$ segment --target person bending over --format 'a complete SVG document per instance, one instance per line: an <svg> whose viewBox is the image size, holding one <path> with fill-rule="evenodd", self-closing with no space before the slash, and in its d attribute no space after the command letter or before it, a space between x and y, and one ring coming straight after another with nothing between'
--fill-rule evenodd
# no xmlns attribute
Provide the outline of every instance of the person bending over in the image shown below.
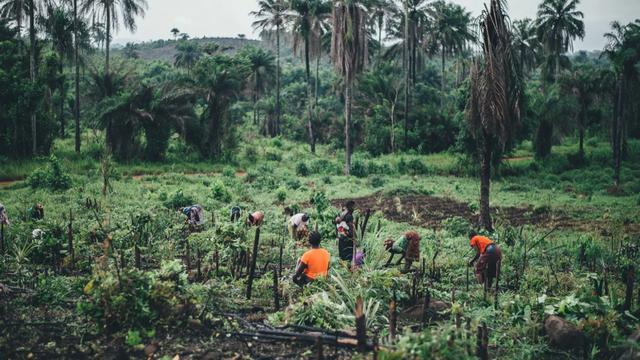
<svg viewBox="0 0 640 360"><path fill-rule="evenodd" d="M470 234L470 246L476 250L475 257L469 262L469 266L472 266L477 261L475 265L475 273L477 281L481 284L487 280L489 288L494 278L498 278L499 271L497 264L501 261L502 257L501 251L497 244L489 238L484 236L478 235L474 230ZM484 278L486 273L487 279Z"/></svg>
<svg viewBox="0 0 640 360"><path fill-rule="evenodd" d="M420 243L421 237L416 231L408 231L397 240L387 239L384 243L385 249L391 254L385 266L389 266L395 254L402 255L396 264L399 265L404 258L405 262L404 271L408 271L411 267L412 263L420 260Z"/></svg>
<svg viewBox="0 0 640 360"><path fill-rule="evenodd" d="M294 283L300 286L303 286L319 277L326 277L328 273L330 265L330 255L328 251L320 247L321 239L321 235L316 231L314 231L309 234L308 242L311 248L311 249L304 253L298 262L295 274L293 278Z"/></svg>
<svg viewBox="0 0 640 360"><path fill-rule="evenodd" d="M254 226L258 227L261 226L264 219L264 213L261 211L257 211L250 214L248 216L246 224L250 226Z"/></svg>
<svg viewBox="0 0 640 360"><path fill-rule="evenodd" d="M304 238L308 235L308 226L310 218L308 214L304 213L301 213L294 215L290 218L288 226L289 232L292 237L295 241L299 241Z"/></svg>

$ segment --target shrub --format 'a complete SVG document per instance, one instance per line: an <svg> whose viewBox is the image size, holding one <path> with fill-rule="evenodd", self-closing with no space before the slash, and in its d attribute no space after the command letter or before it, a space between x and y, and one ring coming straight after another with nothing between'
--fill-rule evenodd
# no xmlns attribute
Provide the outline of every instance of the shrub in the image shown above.
<svg viewBox="0 0 640 360"><path fill-rule="evenodd" d="M179 261L175 260L163 263L160 271L150 272L144 272L133 269L123 269L118 278L114 272L97 271L83 289L87 297L78 304L78 310L100 325L100 329L105 329L109 333L128 330L139 330L153 328L159 325L168 325L187 317L192 307L191 300L186 290L187 275Z"/></svg>
<svg viewBox="0 0 640 360"><path fill-rule="evenodd" d="M310 172L314 174L332 175L340 172L340 167L334 163L327 159L318 159L311 162L309 168Z"/></svg>
<svg viewBox="0 0 640 360"><path fill-rule="evenodd" d="M297 175L305 177L309 175L309 170L305 162L299 162L296 166L296 173Z"/></svg>
<svg viewBox="0 0 640 360"><path fill-rule="evenodd" d="M296 178L288 178L286 181L287 188L292 189L290 190L295 190L299 189L302 185L300 181Z"/></svg>
<svg viewBox="0 0 640 360"><path fill-rule="evenodd" d="M287 197L287 191L285 188L281 187L277 189L276 193L276 197L278 201L279 202L283 204Z"/></svg>
<svg viewBox="0 0 640 360"><path fill-rule="evenodd" d="M189 206L194 204L194 201L192 197L183 194L182 189L175 192L163 202L164 206L170 209L179 209L183 207ZM162 200L162 193L160 197Z"/></svg>
<svg viewBox="0 0 640 360"><path fill-rule="evenodd" d="M255 162L258 156L257 150L252 146L247 146L244 151L246 159L251 162Z"/></svg>
<svg viewBox="0 0 640 360"><path fill-rule="evenodd" d="M266 159L270 161L280 161L282 160L282 156L278 153L269 151L266 154Z"/></svg>
<svg viewBox="0 0 640 360"><path fill-rule="evenodd" d="M52 155L46 168L41 168L34 171L27 179L28 184L34 189L41 188L52 190L66 190L70 188L72 184L72 181L70 176L64 172L59 162L56 157Z"/></svg>
<svg viewBox="0 0 640 360"><path fill-rule="evenodd" d="M416 158L411 160L407 163L407 167L411 175L418 175L427 174L428 172L428 167L420 160Z"/></svg>
<svg viewBox="0 0 640 360"><path fill-rule="evenodd" d="M229 166L225 166L222 173L224 177L234 177L235 175L235 170L234 168Z"/></svg>
<svg viewBox="0 0 640 360"><path fill-rule="evenodd" d="M384 186L384 185L386 182L387 181L383 178L378 176L375 176L370 179L370 183L372 187L377 188Z"/></svg>
<svg viewBox="0 0 640 360"><path fill-rule="evenodd" d="M232 198L231 194L223 182L219 180L217 180L213 183L212 188L212 196L214 200L224 202L228 202L232 200Z"/></svg>
<svg viewBox="0 0 640 360"><path fill-rule="evenodd" d="M322 178L322 182L325 184L332 184L332 180L330 176L326 175L328 176L323 176Z"/></svg>
<svg viewBox="0 0 640 360"><path fill-rule="evenodd" d="M367 168L364 162L360 160L354 160L351 166L350 174L354 176L362 178L362 177L366 177L368 174Z"/></svg>
<svg viewBox="0 0 640 360"><path fill-rule="evenodd" d="M473 229L472 225L468 219L459 216L455 216L447 219L443 221L443 228L449 233L455 236L467 236L472 229Z"/></svg>

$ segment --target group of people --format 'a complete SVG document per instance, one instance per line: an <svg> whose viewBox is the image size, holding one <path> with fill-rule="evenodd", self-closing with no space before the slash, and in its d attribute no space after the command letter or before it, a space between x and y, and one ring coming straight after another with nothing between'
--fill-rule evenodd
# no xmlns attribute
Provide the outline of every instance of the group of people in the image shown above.
<svg viewBox="0 0 640 360"><path fill-rule="evenodd" d="M497 244L489 238L472 231L469 235L469 244L475 251L475 255L469 262L469 266L475 266L475 275L478 282L491 284L494 278L498 278L500 269L499 264L502 258L501 250ZM307 284L320 276L327 276L330 265L330 255L328 251L320 247L321 235L314 231L308 234L308 242L311 249L303 254L298 263L293 279L295 283L301 286ZM364 261L364 253L355 250L354 218L353 214L355 203L348 200L343 206L340 215L334 219L338 240L338 255L341 260L351 262L356 266L360 266ZM385 266L390 266L395 255L401 255L396 265L398 265L404 260L403 272L410 271L412 264L420 259L420 246L421 236L415 231L407 231L396 240L390 239L385 240L384 245L385 249L390 255ZM299 230L308 228L309 218L308 214L302 213L291 216L289 224L290 233L298 241Z"/></svg>

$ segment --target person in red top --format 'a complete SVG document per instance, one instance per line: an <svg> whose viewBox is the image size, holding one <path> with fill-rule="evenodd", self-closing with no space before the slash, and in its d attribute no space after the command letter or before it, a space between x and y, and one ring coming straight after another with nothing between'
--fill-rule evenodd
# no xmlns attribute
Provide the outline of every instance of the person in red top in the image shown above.
<svg viewBox="0 0 640 360"><path fill-rule="evenodd" d="M261 211L257 211L253 213L248 215L247 221L247 225L252 226L257 226L255 227L261 226L264 218L264 213Z"/></svg>
<svg viewBox="0 0 640 360"><path fill-rule="evenodd" d="M475 272L476 278L480 284L485 283L485 269L489 287L494 279L492 278L497 278L499 269L497 265L502 259L501 249L488 237L478 235L475 231L472 231L470 235L470 246L476 250L476 256L469 262L469 266L472 266L477 261L475 268Z"/></svg>
<svg viewBox="0 0 640 360"><path fill-rule="evenodd" d="M317 231L314 231L309 234L308 241L311 247L311 249L303 254L297 265L296 273L293 278L294 283L300 286L303 286L319 277L326 277L328 273L330 265L330 255L328 251L322 248L320 248L321 236Z"/></svg>

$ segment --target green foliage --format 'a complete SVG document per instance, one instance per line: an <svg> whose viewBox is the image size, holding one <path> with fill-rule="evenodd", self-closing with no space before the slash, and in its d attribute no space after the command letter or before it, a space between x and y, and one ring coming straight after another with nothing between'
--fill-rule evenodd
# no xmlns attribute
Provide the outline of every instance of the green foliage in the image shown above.
<svg viewBox="0 0 640 360"><path fill-rule="evenodd" d="M213 182L211 192L212 190L212 198L217 201L222 202L230 202L232 198L231 192L227 189L226 185L220 180L218 179Z"/></svg>
<svg viewBox="0 0 640 360"><path fill-rule="evenodd" d="M287 190L284 188L281 187L276 190L276 198L278 202L282 203L286 200L287 196Z"/></svg>
<svg viewBox="0 0 640 360"><path fill-rule="evenodd" d="M457 216L446 219L443 223L443 228L450 234L454 236L468 236L469 232L474 228L468 219L461 217Z"/></svg>
<svg viewBox="0 0 640 360"><path fill-rule="evenodd" d="M177 261L169 261L162 264L161 270L153 272L144 272L132 269L123 269L118 275L112 271L96 271L84 288L86 298L78 304L78 310L93 320L102 328L109 332L128 330L137 331L162 324L171 324L184 319L189 315L190 299L185 289L186 281L186 274L181 264ZM132 340L139 340L139 333L138 337L132 336Z"/></svg>
<svg viewBox="0 0 640 360"><path fill-rule="evenodd" d="M49 159L48 165L44 168L36 170L30 175L27 181L30 186L35 189L41 188L56 191L69 189L72 185L72 181L70 176L66 174L56 157L53 154Z"/></svg>
<svg viewBox="0 0 640 360"><path fill-rule="evenodd" d="M167 199L163 200L163 204L166 208L173 209L177 210L183 207L189 206L194 204L194 201L192 197L184 194L182 190L177 190Z"/></svg>
<svg viewBox="0 0 640 360"><path fill-rule="evenodd" d="M296 174L304 177L309 176L309 170L305 162L298 162L296 166Z"/></svg>

